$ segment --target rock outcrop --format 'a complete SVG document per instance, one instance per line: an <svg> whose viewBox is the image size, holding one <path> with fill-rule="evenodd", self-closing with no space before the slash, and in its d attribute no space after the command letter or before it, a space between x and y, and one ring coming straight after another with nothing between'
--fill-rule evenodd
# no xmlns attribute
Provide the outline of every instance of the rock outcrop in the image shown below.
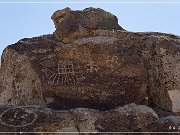
<svg viewBox="0 0 180 135"><path fill-rule="evenodd" d="M54 31L54 36L60 41L65 42L63 43L68 43L75 39L77 39L81 37L91 36L94 34L92 30L102 29L105 30L125 30L120 26L119 26L117 17L113 15L110 13L98 8L87 8L82 11L73 11L69 8L64 8L66 9L56 11L51 17L55 25L56 29L55 33Z"/></svg>
<svg viewBox="0 0 180 135"><path fill-rule="evenodd" d="M68 110L73 109L70 111L58 112L66 122L67 126L62 127L60 123L49 122L48 126L44 126L41 124L36 124L36 130L27 128L28 131L44 131L49 127L52 127L53 131L90 131L94 132L99 131L124 131L166 131L167 126L170 126L169 122L164 124L159 121L157 116L144 106L139 106L135 105L129 106L124 105L132 103L149 106L155 110L159 117L165 117L169 115L180 115L180 109L180 37L170 34L150 32L148 33L125 31L118 23L117 18L113 15L101 9L89 8L82 11L73 11L67 8L56 11L52 16L56 29L53 34L45 35L38 37L23 39L12 45L10 45L4 50L1 61L0 80L0 105L16 105L15 110L6 106L2 106L2 115L9 117L9 113L20 112L26 111L16 107L17 106L22 106L37 105L42 107L38 112L43 108L48 107L55 110ZM24 122L29 122L39 115L33 111L34 107L29 113L29 120ZM8 121L4 125L3 132L6 128L6 124L11 121L1 119L1 123ZM142 108L146 111L153 115L145 115ZM87 119L79 120L87 114ZM146 123L142 123L146 117L148 121ZM42 116L44 116L46 111L42 110ZM124 106L123 108L117 108L118 106ZM60 119L53 116L53 119ZM77 109L82 107L87 109ZM76 115L76 120L74 120L74 115ZM13 127L13 131L18 130ZM62 128L56 128L57 125ZM79 125L77 129L77 121ZM99 127L95 123L99 123ZM125 112L124 108L128 109ZM114 123L113 128L111 124Z"/></svg>
<svg viewBox="0 0 180 135"><path fill-rule="evenodd" d="M44 36L36 38L19 40L19 42L6 48L3 54L2 71L3 89L0 100L2 104L27 105L43 105L45 104L53 108L61 109L65 106L73 104L73 107L87 107L105 110L120 105L128 104L133 102L139 104L144 100L147 95L147 88L148 82L146 69L143 64L143 59L140 53L140 48L136 42L136 41L124 46L121 41L120 37L105 36L101 35L101 31L97 31L97 36L79 39L69 44L64 44L55 40L53 35ZM121 35L123 40L128 40L126 37L127 32ZM64 108L65 110L70 108Z"/></svg>
<svg viewBox="0 0 180 135"><path fill-rule="evenodd" d="M123 107L118 107L114 109L107 111L102 112L97 110L84 108L79 108L63 111L55 111L47 108L28 106L30 107L24 106L0 106L0 128L1 132L5 132L10 131L17 132L21 131L22 132L77 132L77 134L80 132L115 132L122 131L120 132L133 131L157 131L159 125L159 120L157 115L152 109L142 105L129 104Z"/></svg>

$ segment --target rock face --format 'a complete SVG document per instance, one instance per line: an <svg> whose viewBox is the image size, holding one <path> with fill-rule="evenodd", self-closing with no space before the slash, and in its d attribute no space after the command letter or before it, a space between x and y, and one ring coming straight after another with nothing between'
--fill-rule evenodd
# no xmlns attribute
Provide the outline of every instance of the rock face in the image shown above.
<svg viewBox="0 0 180 135"><path fill-rule="evenodd" d="M97 31L97 36L78 39L69 44L64 44L55 40L53 35L44 36L36 38L19 40L19 42L6 48L3 54L2 69L3 91L0 98L1 104L6 104L27 105L32 104L43 105L45 104L53 108L62 109L63 106L71 105L73 102L73 107L85 107L98 108L103 110L114 107L117 105L122 105L133 102L140 104L145 99L148 82L147 77L147 72L143 64L143 58L140 53L141 48L138 45L137 41L131 42L127 45L122 44L122 40L128 40L125 33L119 35L123 38L110 36L101 35L101 31Z"/></svg>
<svg viewBox="0 0 180 135"><path fill-rule="evenodd" d="M125 106L130 103L143 104L154 109L161 118L169 115L180 114L180 37L169 34L158 33L148 32L150 33L131 32L125 31L117 22L117 18L113 15L101 9L89 8L82 11L73 11L66 7L65 9L56 11L52 16L56 29L54 34L45 35L38 37L23 39L12 45L10 45L4 50L1 61L0 80L0 105L17 105L13 107L1 106L1 117L2 131L6 131L6 126L12 127L12 131L18 131L19 129L25 131L43 131L60 131L82 131L80 132L90 131L94 132L99 131L107 131L111 128L111 131L166 131L172 122L159 122L156 114L150 109L144 106L138 106L133 104ZM16 112L23 113L23 117L28 117L28 120L15 120L17 125L13 126L11 119L4 119ZM55 110L66 110L73 109L70 111L59 111L55 112L34 108L23 109L16 106L22 106L37 105L43 107L48 107ZM44 126L40 120L31 129L26 127L37 121L40 115L45 118ZM56 122L60 119L64 119L62 123ZM79 107L88 108L90 109L79 109ZM54 115L48 117L46 113ZM148 121L142 124L143 119ZM57 112L57 116L52 114ZM116 106L124 106L119 108Z"/></svg>
<svg viewBox="0 0 180 135"><path fill-rule="evenodd" d="M27 55L20 55L16 52L10 49L5 50L5 56L2 56L2 62L5 64L2 64L1 69L1 89L0 104L19 105L23 105L38 104L42 105L46 103L41 99L43 98L42 91L42 84L36 73L32 67L32 66Z"/></svg>
<svg viewBox="0 0 180 135"><path fill-rule="evenodd" d="M155 106L162 109L171 110L174 112L180 112L180 99L179 101L180 96L179 91L180 93L179 85L180 81L178 78L180 77L179 72L180 72L179 67L179 57L180 51L179 47L180 43L180 38L176 36L164 34L154 33L153 35L149 34L145 34L145 36L143 40L146 40L147 45L144 53L145 63L146 67L148 70L149 87L148 91L150 99L150 103L152 106L157 105ZM152 51L146 51L146 49L150 49ZM149 60L151 62L149 62L145 60Z"/></svg>
<svg viewBox="0 0 180 135"><path fill-rule="evenodd" d="M78 108L67 111L55 111L50 109L30 106L31 107L15 106L0 106L0 128L1 132L5 132L9 131L16 132L22 131L20 132L77 132L78 135L80 131L81 132L104 132L125 131L123 132L130 131L157 131L160 122L157 115L152 109L142 105L129 104L123 107L119 107L109 111L101 112L97 110L90 109L84 108Z"/></svg>
<svg viewBox="0 0 180 135"><path fill-rule="evenodd" d="M0 103L13 105L39 105L46 106L57 109L69 109L75 107L82 107L97 108L101 110L105 110L120 105L124 105L130 103L145 104L155 109L159 109L176 112L180 112L179 87L179 53L180 38L174 35L158 33L135 33L124 31L117 23L116 17L103 10L91 8L80 11L72 11L68 8L57 11L53 14L52 18L56 26L56 30L53 35L46 35L29 39L23 39L13 45L8 46L3 52L1 74L1 90ZM91 35L83 34L75 37L73 33L79 33L79 29L91 30ZM109 28L105 29L99 26L103 26L103 22L108 24ZM64 42L65 37L71 43ZM60 39L56 35L63 37ZM98 16L92 20L95 15ZM109 18L107 22L107 14Z"/></svg>
<svg viewBox="0 0 180 135"><path fill-rule="evenodd" d="M51 17L55 25L56 29L55 33L54 31L55 38L65 43L68 43L75 39L82 37L94 35L92 30L102 29L107 30L123 30L123 28L122 27L118 25L118 21L116 16L115 16L110 13L98 8L87 8L82 11L73 11L69 8L64 8L66 9L59 10L54 13Z"/></svg>

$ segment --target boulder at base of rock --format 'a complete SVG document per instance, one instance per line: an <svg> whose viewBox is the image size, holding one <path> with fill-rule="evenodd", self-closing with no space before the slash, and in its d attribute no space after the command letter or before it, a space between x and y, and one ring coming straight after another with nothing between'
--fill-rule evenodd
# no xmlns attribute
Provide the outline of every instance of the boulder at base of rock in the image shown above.
<svg viewBox="0 0 180 135"><path fill-rule="evenodd" d="M109 111L105 111L101 112L97 110L82 108L76 108L71 110L61 111L56 111L46 108L35 107L31 106L27 107L13 106L0 106L0 131L3 132L68 132L76 132L77 134L81 132L117 132L122 131L120 132L143 131L143 132L150 131L156 131L159 121L157 115L151 108L141 105L130 104L123 107L119 107L115 109Z"/></svg>
<svg viewBox="0 0 180 135"><path fill-rule="evenodd" d="M103 112L104 115L103 115L106 122L102 122L101 125L102 129L100 130L108 132L109 130L112 132L144 132L142 131L150 132L157 131L158 129L159 119L157 114L150 108L144 105L140 105L138 106L135 104L129 104L122 107L118 107L114 109Z"/></svg>

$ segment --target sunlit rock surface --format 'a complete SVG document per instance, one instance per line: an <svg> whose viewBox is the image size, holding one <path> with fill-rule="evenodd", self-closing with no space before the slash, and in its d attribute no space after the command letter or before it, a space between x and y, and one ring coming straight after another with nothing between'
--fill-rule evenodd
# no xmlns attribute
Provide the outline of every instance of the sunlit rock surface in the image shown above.
<svg viewBox="0 0 180 135"><path fill-rule="evenodd" d="M88 131L92 132L103 131L131 131L176 131L170 127L174 121L167 122L163 119L169 118L168 115L179 119L176 115L180 115L180 55L180 37L170 34L151 32L129 32L124 30L118 23L117 18L113 15L101 9L89 8L82 11L73 11L68 8L56 11L52 16L56 29L53 34L45 35L37 37L20 39L17 43L10 45L5 48L1 59L0 80L0 91L1 117L2 131L44 131L63 132L72 131L84 132ZM144 125L143 120L147 120L148 125ZM40 106L40 108L30 107L35 105ZM125 112L130 109L133 112ZM46 110L47 107L53 110ZM162 118L160 122L158 117ZM176 127L179 124L175 123ZM156 113L151 110L154 109ZM31 124L32 128L29 128Z"/></svg>
<svg viewBox="0 0 180 135"><path fill-rule="evenodd" d="M103 10L103 9L98 8L94 8L90 7L92 8L87 8L81 11L74 11L69 8L61 9L63 10L58 10L53 14L51 18L55 24L56 30L54 33L55 37L60 41L65 42L63 43L68 43L75 39L82 37L93 36L94 34L93 30L101 29L106 30L125 30L118 24L118 20L117 17L113 15L109 12Z"/></svg>

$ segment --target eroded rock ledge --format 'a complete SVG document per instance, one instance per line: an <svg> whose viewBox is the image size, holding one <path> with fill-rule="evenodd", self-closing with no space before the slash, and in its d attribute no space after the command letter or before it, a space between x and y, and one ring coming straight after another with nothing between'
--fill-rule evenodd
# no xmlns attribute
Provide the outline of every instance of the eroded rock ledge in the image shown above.
<svg viewBox="0 0 180 135"><path fill-rule="evenodd" d="M163 131L176 131L169 129L169 125L172 125L172 122L177 128L180 124L180 118L176 116L172 119L176 119L176 121L170 120L173 118L163 118L160 120L155 112L151 108L141 105L130 104L122 107L118 107L111 110L105 111L100 111L92 109L82 108L77 108L69 110L61 111L57 111L46 108L29 106L30 107L24 106L0 106L0 128L1 132L11 131L14 132L20 132L18 131L25 132L77 132L78 135L80 131L81 132L119 132L117 131L124 132L148 132Z"/></svg>

